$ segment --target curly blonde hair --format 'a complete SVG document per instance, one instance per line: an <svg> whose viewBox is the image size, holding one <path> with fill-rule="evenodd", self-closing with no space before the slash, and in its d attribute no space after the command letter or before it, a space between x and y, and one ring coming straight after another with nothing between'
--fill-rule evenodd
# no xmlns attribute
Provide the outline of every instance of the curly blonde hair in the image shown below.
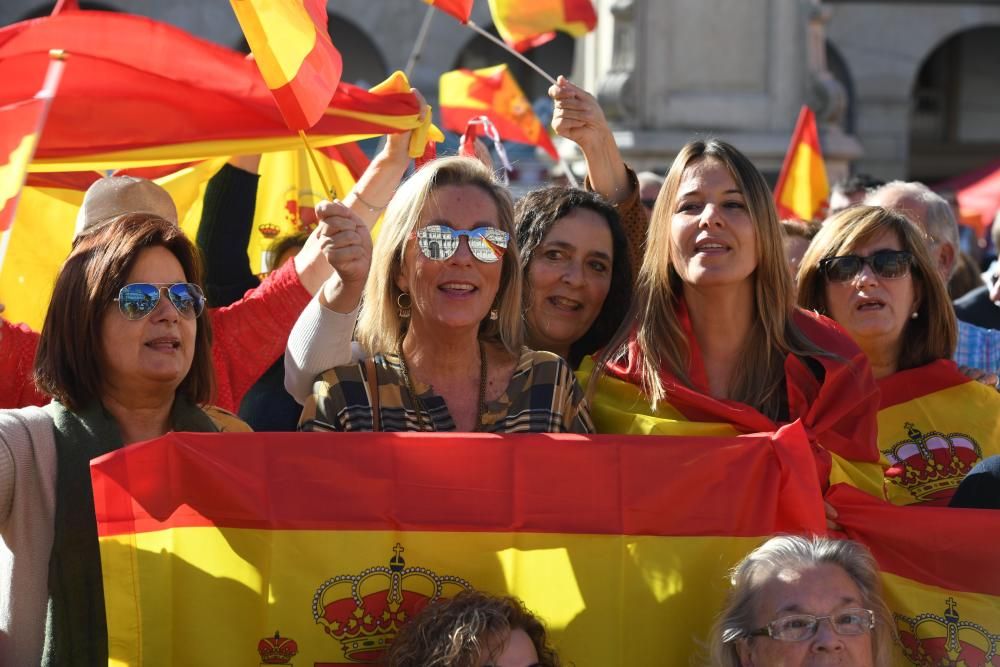
<svg viewBox="0 0 1000 667"><path fill-rule="evenodd" d="M515 630L523 630L532 641L539 658L539 667L559 667L561 663L555 651L548 643L544 624L516 598L507 596L496 596L477 591L463 591L453 598L432 603L405 625L390 646L382 662L387 667L475 667L483 657L493 659L503 651L510 633Z"/></svg>

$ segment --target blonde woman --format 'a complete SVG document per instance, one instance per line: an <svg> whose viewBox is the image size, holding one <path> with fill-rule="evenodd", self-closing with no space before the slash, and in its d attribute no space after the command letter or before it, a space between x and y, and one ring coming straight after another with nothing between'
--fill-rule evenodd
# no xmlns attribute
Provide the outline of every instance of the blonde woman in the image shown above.
<svg viewBox="0 0 1000 667"><path fill-rule="evenodd" d="M530 351L522 345L522 280L518 253L513 236L513 207L508 193L479 161L467 158L444 158L425 165L401 186L390 203L373 249L364 224L344 212L342 223L355 228L331 236L330 257L338 275L321 297L333 312L349 313L363 293L363 303L358 318L353 362L330 369L316 381L300 422L302 428L339 430L541 432L592 430L581 392L566 362L552 353ZM324 341L304 341L311 347L325 347Z"/></svg>
<svg viewBox="0 0 1000 667"><path fill-rule="evenodd" d="M598 361L590 386L592 413L599 432L654 434L724 435L777 430L783 424L799 421L813 443L851 459L874 460L874 384L864 354L830 321L795 308L792 282L783 249L781 229L768 186L759 172L741 152L723 141L709 140L689 142L676 157L654 206L630 316ZM594 365L580 368L586 375Z"/></svg>

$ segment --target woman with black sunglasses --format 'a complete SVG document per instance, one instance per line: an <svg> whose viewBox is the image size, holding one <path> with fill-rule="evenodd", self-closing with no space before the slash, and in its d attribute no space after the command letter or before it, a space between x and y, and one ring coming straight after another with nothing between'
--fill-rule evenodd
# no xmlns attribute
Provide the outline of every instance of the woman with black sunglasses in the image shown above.
<svg viewBox="0 0 1000 667"><path fill-rule="evenodd" d="M488 169L475 159L457 157L437 160L422 167L400 187L389 205L373 249L365 224L343 207L326 222L338 229L328 237L328 256L338 273L311 306L326 311L320 318L341 317L348 323L352 310L364 296L357 323L353 363L332 368L319 377L305 406L299 428L315 430L388 431L589 432L592 428L582 394L567 363L555 354L530 350L522 346L522 279L513 226L513 207L507 190L494 181ZM313 340L307 346L339 350L347 341ZM349 332L348 326L326 329Z"/></svg>
<svg viewBox="0 0 1000 667"><path fill-rule="evenodd" d="M827 220L803 257L798 274L798 304L827 315L839 323L867 355L881 391L878 418L878 443L885 475L884 491L893 504L942 504L981 505L980 500L966 497L979 482L975 476L959 488L965 477L988 456L1000 454L1000 393L962 374L951 358L956 342L956 321L951 302L920 230L902 215L880 207L859 206L847 209ZM1000 504L1000 493L993 487L993 506Z"/></svg>
<svg viewBox="0 0 1000 667"><path fill-rule="evenodd" d="M35 384L53 399L49 406L0 411L0 584L0 665L106 664L109 658L99 550L89 466L91 458L175 431L249 430L231 414L205 407L215 390L208 321L200 316L204 308L197 251L176 225L150 214L129 214L117 218L76 245L59 274L44 325L35 364Z"/></svg>

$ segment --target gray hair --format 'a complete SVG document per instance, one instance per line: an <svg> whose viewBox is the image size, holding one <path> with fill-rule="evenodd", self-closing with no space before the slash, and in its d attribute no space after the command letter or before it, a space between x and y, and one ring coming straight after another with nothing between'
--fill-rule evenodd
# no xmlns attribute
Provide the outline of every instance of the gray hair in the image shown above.
<svg viewBox="0 0 1000 667"><path fill-rule="evenodd" d="M823 564L832 564L841 567L851 578L861 592L863 606L874 611L875 627L871 632L872 652L875 667L890 667L892 663L892 646L895 635L893 618L882 597L880 581L876 561L865 546L850 540L839 540L816 536L809 538L788 535L773 537L752 552L731 571L731 587L725 605L714 626L710 638L711 664L715 667L741 667L736 642L745 640L747 634L759 626L755 618L757 598L764 585L779 573L788 569L803 570Z"/></svg>
<svg viewBox="0 0 1000 667"><path fill-rule="evenodd" d="M911 220L936 242L947 242L955 248L956 254L960 251L959 230L958 223L951 205L941 196L922 183L901 181L897 180L889 182L871 192L865 199L866 204L882 201L882 197L893 195L910 198L923 204L926 209L926 220ZM955 261L951 269L952 274L957 270L959 262Z"/></svg>

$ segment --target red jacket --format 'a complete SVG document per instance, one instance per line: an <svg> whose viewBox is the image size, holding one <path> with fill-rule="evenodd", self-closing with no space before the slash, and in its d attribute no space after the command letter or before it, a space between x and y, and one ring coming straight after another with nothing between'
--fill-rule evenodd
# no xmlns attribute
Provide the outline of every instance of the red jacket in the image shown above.
<svg viewBox="0 0 1000 667"><path fill-rule="evenodd" d="M260 286L247 292L243 299L229 306L208 311L213 331L212 359L216 378L216 396L212 404L235 413L245 393L274 362L283 354L291 328L311 297L298 278L293 262L288 262L262 282ZM2 335L0 339L0 408L15 408L49 403L50 398L37 391L32 381L33 363L40 335L24 325L15 325L1 319Z"/></svg>

